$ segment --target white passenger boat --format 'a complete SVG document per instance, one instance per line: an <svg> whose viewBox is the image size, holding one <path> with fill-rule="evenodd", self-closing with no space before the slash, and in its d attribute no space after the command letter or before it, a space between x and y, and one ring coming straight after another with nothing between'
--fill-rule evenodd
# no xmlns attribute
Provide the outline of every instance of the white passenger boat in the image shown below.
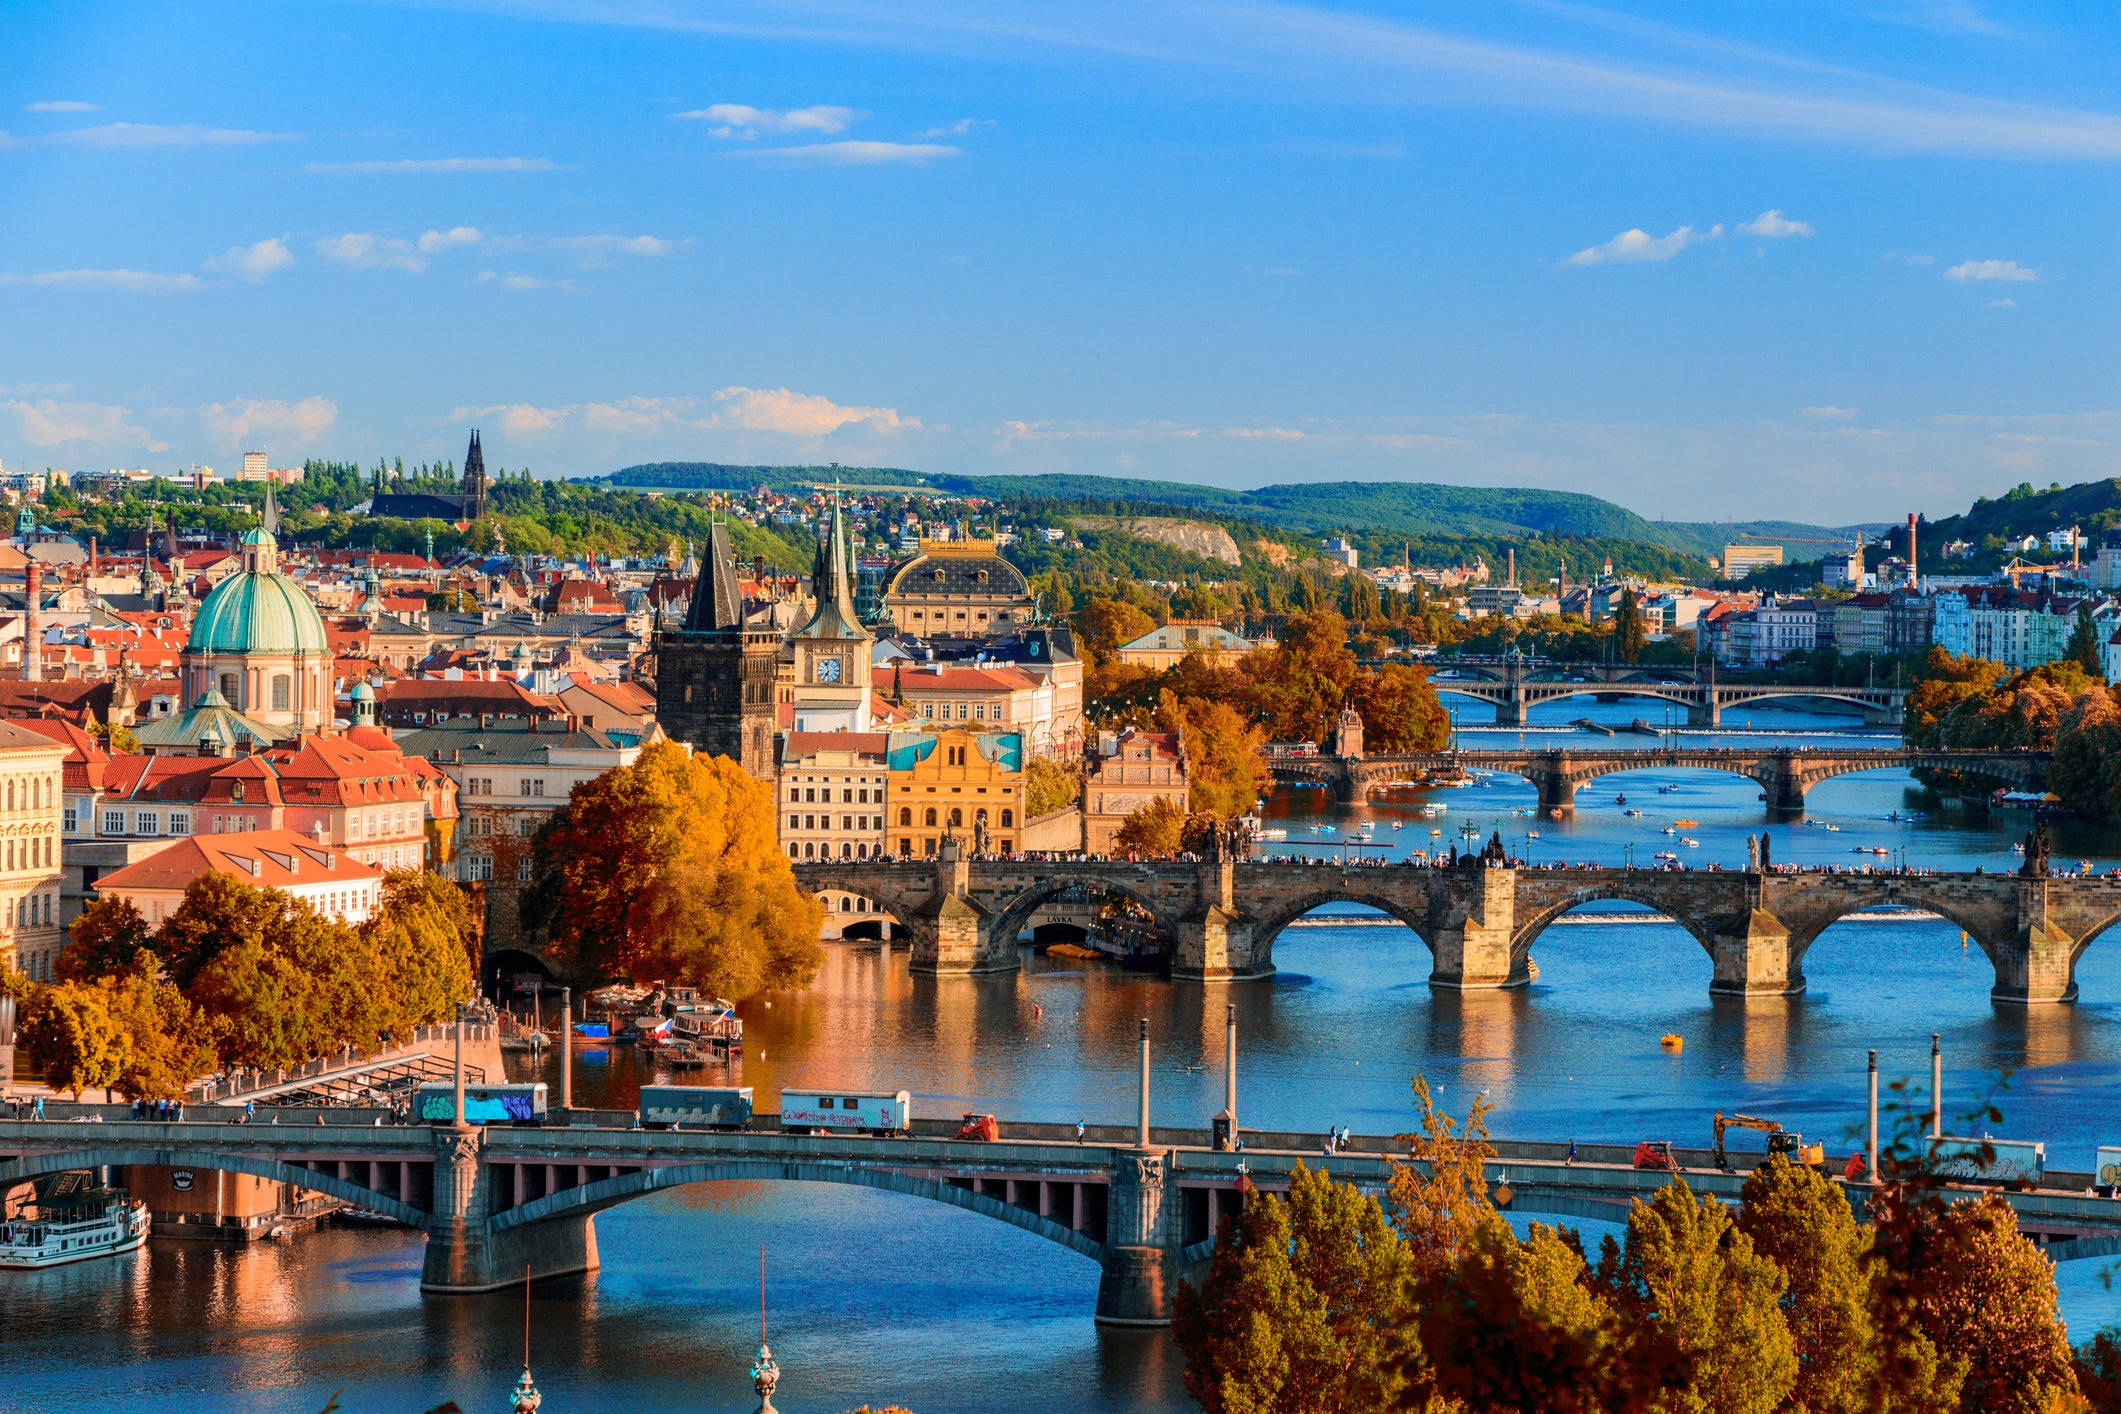
<svg viewBox="0 0 2121 1414"><path fill-rule="evenodd" d="M79 1187L70 1189L63 1181L53 1185L0 1222L0 1269L27 1270L54 1267L135 1250L143 1245L149 1233L150 1217L145 1205L118 1189ZM75 1177L71 1173L59 1176L63 1180Z"/></svg>

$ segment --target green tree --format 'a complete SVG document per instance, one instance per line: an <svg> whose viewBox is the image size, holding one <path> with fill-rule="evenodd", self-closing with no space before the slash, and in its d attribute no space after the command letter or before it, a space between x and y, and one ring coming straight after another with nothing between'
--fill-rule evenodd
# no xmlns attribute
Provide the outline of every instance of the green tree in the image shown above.
<svg viewBox="0 0 2121 1414"><path fill-rule="evenodd" d="M1185 1387L1206 1414L1268 1414L1272 1411L1302 1411L1306 1414L1356 1414L1393 1407L1405 1384L1406 1340L1411 1328L1406 1251L1375 1200L1298 1163L1287 1200L1255 1193L1219 1234L1208 1274L1199 1289L1181 1281L1173 1305L1172 1332L1185 1359Z"/></svg>
<svg viewBox="0 0 2121 1414"><path fill-rule="evenodd" d="M662 741L643 750L633 765L612 770L572 791L568 806L544 827L534 842L534 887L526 894L526 921L549 928L549 952L585 973L682 982L739 1000L767 988L808 987L821 963L822 906L799 888L777 841L773 791L727 758L688 754L681 746Z"/></svg>
<svg viewBox="0 0 2121 1414"><path fill-rule="evenodd" d="M138 951L151 946L151 931L135 905L122 895L95 899L69 926L70 942L53 961L53 971L64 981L87 981L128 971Z"/></svg>
<svg viewBox="0 0 2121 1414"><path fill-rule="evenodd" d="M318 1054L325 1047L314 1019L317 1006L314 980L286 953L252 936L216 951L198 972L186 996L216 1020L215 1046L222 1065L270 1068L296 1065Z"/></svg>
<svg viewBox="0 0 2121 1414"><path fill-rule="evenodd" d="M1625 585L1615 616L1613 628L1613 653L1615 661L1625 663L1641 662L1646 640L1645 628L1634 588Z"/></svg>
<svg viewBox="0 0 2121 1414"><path fill-rule="evenodd" d="M68 982L33 989L18 1018L18 1040L31 1062L54 1089L72 1091L78 1100L86 1089L115 1087L128 1059L126 1033L111 1012L108 990L95 984Z"/></svg>
<svg viewBox="0 0 2121 1414"><path fill-rule="evenodd" d="M1364 751L1376 753L1420 752L1444 749L1450 738L1450 717L1428 679L1428 669L1389 663L1373 672L1362 674L1349 685L1347 697L1364 719Z"/></svg>
<svg viewBox="0 0 2121 1414"><path fill-rule="evenodd" d="M1669 1342L1691 1362L1692 1374L1683 1384L1646 1392L1645 1407L1666 1414L1764 1414L1779 1407L1794 1387L1798 1366L1791 1333L1779 1306L1787 1282L1778 1266L1757 1252L1720 1201L1710 1195L1697 1199L1682 1180L1676 1180L1647 1200L1631 1204L1624 1249L1606 1237L1596 1278L1621 1318L1625 1342Z"/></svg>
<svg viewBox="0 0 2121 1414"><path fill-rule="evenodd" d="M201 970L223 949L240 941L262 942L284 930L290 901L286 894L254 888L228 875L209 871L188 885L182 903L156 932L153 944L173 980L188 992Z"/></svg>
<svg viewBox="0 0 2121 1414"><path fill-rule="evenodd" d="M394 1034L405 1028L449 1020L476 989L479 924L465 891L437 874L422 870L395 871L386 877L382 905L362 927L378 968L386 1009L378 1028Z"/></svg>
<svg viewBox="0 0 2121 1414"><path fill-rule="evenodd" d="M1793 1339L1799 1367L1791 1401L1811 1414L1852 1414L1865 1409L1877 1368L1876 1335L1870 1319L1870 1276L1865 1260L1869 1235L1855 1220L1846 1194L1818 1173L1774 1155L1754 1168L1744 1184L1738 1229L1750 1239L1756 1251L1781 1269L1788 1282L1781 1305Z"/></svg>
<svg viewBox="0 0 2121 1414"><path fill-rule="evenodd" d="M1027 822L1066 808L1079 800L1082 792L1082 779L1079 771L1069 764L1053 757L1039 757L1029 762L1024 771L1024 814Z"/></svg>
<svg viewBox="0 0 2121 1414"><path fill-rule="evenodd" d="M2092 600L2084 599L2079 602L2071 635L2065 651L2065 656L2080 666L2088 677L2103 680L2105 675L2101 639L2093 614Z"/></svg>

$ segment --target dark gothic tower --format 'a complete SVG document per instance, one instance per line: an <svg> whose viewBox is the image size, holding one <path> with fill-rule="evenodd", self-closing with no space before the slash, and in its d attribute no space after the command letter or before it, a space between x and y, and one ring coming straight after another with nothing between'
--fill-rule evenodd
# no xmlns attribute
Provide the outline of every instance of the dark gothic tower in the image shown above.
<svg viewBox="0 0 2121 1414"><path fill-rule="evenodd" d="M468 521L479 519L487 510L487 484L479 433L475 428L470 435L470 443L467 451L461 485L464 518Z"/></svg>
<svg viewBox="0 0 2121 1414"><path fill-rule="evenodd" d="M777 727L775 688L781 637L769 622L760 628L747 625L743 598L726 525L714 525L686 617L680 627L657 632L657 721L666 735L714 755L728 756L757 778L772 780L778 771L774 745Z"/></svg>

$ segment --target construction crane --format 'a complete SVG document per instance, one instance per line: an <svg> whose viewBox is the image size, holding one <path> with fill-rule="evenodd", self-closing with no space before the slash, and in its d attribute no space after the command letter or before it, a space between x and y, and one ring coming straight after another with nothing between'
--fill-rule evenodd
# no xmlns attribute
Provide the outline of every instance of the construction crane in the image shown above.
<svg viewBox="0 0 2121 1414"><path fill-rule="evenodd" d="M1720 1110L1714 1114L1714 1162L1718 1168L1728 1171L1731 1167L1726 1157L1725 1140L1726 1129L1733 1126L1767 1132L1767 1153L1781 1155L1793 1163L1823 1170L1825 1161L1823 1144L1805 1145L1798 1133L1786 1129L1777 1121L1734 1113L1727 1118Z"/></svg>

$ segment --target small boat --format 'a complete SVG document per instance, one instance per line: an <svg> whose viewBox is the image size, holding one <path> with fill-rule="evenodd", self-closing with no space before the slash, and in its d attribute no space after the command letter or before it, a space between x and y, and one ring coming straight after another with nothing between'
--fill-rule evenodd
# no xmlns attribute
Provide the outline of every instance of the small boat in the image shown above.
<svg viewBox="0 0 2121 1414"><path fill-rule="evenodd" d="M1828 832L1839 832L1840 826L1830 823L1823 823L1821 827Z"/></svg>
<svg viewBox="0 0 2121 1414"><path fill-rule="evenodd" d="M1875 856L1885 856L1889 855L1891 851L1886 847L1872 847L1869 852Z"/></svg>
<svg viewBox="0 0 2121 1414"><path fill-rule="evenodd" d="M1631 807L1623 812L1625 816L1633 818L1639 818L1643 813L1641 809Z"/></svg>
<svg viewBox="0 0 2121 1414"><path fill-rule="evenodd" d="M1257 837L1261 839L1271 839L1278 840L1287 838L1287 830L1280 828L1265 828L1258 831Z"/></svg>
<svg viewBox="0 0 2121 1414"><path fill-rule="evenodd" d="M1397 830L1403 828L1404 822L1398 821L1393 821L1391 827L1392 829Z"/></svg>
<svg viewBox="0 0 2121 1414"><path fill-rule="evenodd" d="M1684 1040L1682 1036L1677 1033L1665 1033L1660 1039L1660 1046L1677 1054L1683 1050Z"/></svg>
<svg viewBox="0 0 2121 1414"><path fill-rule="evenodd" d="M1549 809L1549 818L1555 821L1561 821L1564 817L1564 811L1559 807L1554 807Z"/></svg>
<svg viewBox="0 0 2121 1414"><path fill-rule="evenodd" d="M1618 794L1615 798L1615 803L1619 805L1627 805L1627 797L1623 794Z"/></svg>
<svg viewBox="0 0 2121 1414"><path fill-rule="evenodd" d="M368 1208L350 1205L339 1210L337 1214L338 1221L355 1226L406 1228L412 1225L390 1215Z"/></svg>
<svg viewBox="0 0 2121 1414"><path fill-rule="evenodd" d="M2021 854L2025 852L2023 843L2015 843L2010 846L2011 852Z"/></svg>
<svg viewBox="0 0 2121 1414"><path fill-rule="evenodd" d="M1677 835L1677 827L1669 825L1662 828L1660 833L1667 835Z"/></svg>
<svg viewBox="0 0 2121 1414"><path fill-rule="evenodd" d="M93 1175L86 1170L70 1170L38 1183L35 1194L0 1223L0 1269L37 1270L133 1251L144 1245L151 1223L146 1205L120 1189L93 1186Z"/></svg>
<svg viewBox="0 0 2121 1414"><path fill-rule="evenodd" d="M1682 837L1680 842L1683 846L1691 848L1698 848L1700 843L1697 839L1690 837Z"/></svg>
<svg viewBox="0 0 2121 1414"><path fill-rule="evenodd" d="M1538 831L1529 830L1525 832L1525 838L1529 840L1535 840L1541 837Z"/></svg>
<svg viewBox="0 0 2121 1414"><path fill-rule="evenodd" d="M1695 820L1683 818L1673 822L1676 827L1682 828L1697 827L1699 822Z"/></svg>
<svg viewBox="0 0 2121 1414"><path fill-rule="evenodd" d="M1677 853L1666 851L1655 854L1654 858L1659 861L1676 863L1678 859Z"/></svg>

